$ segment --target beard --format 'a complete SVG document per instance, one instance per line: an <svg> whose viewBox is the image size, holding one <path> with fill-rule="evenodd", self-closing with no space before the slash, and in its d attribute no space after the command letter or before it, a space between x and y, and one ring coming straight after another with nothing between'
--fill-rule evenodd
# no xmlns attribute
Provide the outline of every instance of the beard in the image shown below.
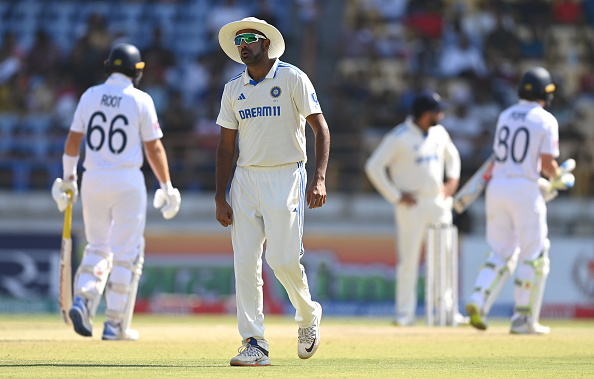
<svg viewBox="0 0 594 379"><path fill-rule="evenodd" d="M254 52L247 48L246 48L240 52L240 57L243 63L247 65L248 66L252 65L257 64L263 60L265 56L264 51L261 46L260 46L259 50ZM243 54L244 50L248 52L247 56L244 57Z"/></svg>

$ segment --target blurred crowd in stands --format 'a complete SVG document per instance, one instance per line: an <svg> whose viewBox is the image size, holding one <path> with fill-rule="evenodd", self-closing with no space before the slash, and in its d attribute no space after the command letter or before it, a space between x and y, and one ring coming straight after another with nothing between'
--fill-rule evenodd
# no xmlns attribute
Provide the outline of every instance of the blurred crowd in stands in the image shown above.
<svg viewBox="0 0 594 379"><path fill-rule="evenodd" d="M550 111L559 119L562 159L574 156L579 163L574 194L592 195L592 174L594 170L594 17L594 0L455 1L425 0L414 1L353 0L348 3L340 38L341 55L337 64L336 95L343 103L340 121L333 119L334 123L367 137L362 139L364 160L383 134L406 116L414 94L427 87L436 90L452 104L442 122L450 133L461 154L463 181L474 172L490 153L497 116L501 110L517 101L516 85L523 72L531 66L543 66L551 71L558 89Z"/></svg>
<svg viewBox="0 0 594 379"><path fill-rule="evenodd" d="M214 161L219 129L215 122L224 83L243 69L224 55L218 45L218 31L223 24L249 16L265 19L279 28L287 41L287 54L281 58L302 68L313 80L332 133L332 147L328 175L328 190L359 193L371 190L361 167L382 136L406 117L414 94L427 87L436 90L452 104L442 123L448 129L463 158L463 181L489 156L496 119L501 110L517 101L516 85L523 71L532 66L543 66L551 71L558 89L551 110L560 122L562 160L573 156L578 162L574 195L591 196L594 192L594 23L594 0L258 0L176 0L150 1L0 0L0 188L21 191L48 188L54 178L61 175L61 158L64 140L79 97L87 88L103 81L103 63L112 44L125 41L139 46L146 66L140 88L153 97L160 119L175 185L186 191L210 191L214 189Z"/></svg>

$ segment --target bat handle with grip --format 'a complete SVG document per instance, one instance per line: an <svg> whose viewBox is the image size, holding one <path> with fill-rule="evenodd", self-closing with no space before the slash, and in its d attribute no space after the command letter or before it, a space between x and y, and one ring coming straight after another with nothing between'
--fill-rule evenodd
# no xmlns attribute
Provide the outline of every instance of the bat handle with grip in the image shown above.
<svg viewBox="0 0 594 379"><path fill-rule="evenodd" d="M71 321L69 317L68 312L72 305L72 278L71 274L72 264L72 242L71 238L72 212L73 192L70 190L66 190L65 194L68 200L68 203L65 210L63 234L62 235L62 243L60 257L60 276L59 299L60 308L63 320L67 325L71 325Z"/></svg>
<svg viewBox="0 0 594 379"><path fill-rule="evenodd" d="M63 235L62 238L65 239L69 239L71 238L71 234L72 212L72 205L73 195L72 191L68 190L65 192L68 199L68 204L65 210L64 223Z"/></svg>

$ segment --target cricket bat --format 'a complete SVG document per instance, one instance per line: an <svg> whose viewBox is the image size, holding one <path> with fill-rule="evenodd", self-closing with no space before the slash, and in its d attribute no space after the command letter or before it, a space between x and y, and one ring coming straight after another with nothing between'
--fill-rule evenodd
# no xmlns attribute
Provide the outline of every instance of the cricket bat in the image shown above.
<svg viewBox="0 0 594 379"><path fill-rule="evenodd" d="M71 321L69 317L68 313L72 305L72 241L71 236L72 214L72 192L67 191L69 202L65 211L63 232L62 237L61 251L60 268L60 274L59 297L60 309L63 320L67 325L71 325Z"/></svg>
<svg viewBox="0 0 594 379"><path fill-rule="evenodd" d="M459 214L463 213L482 193L491 177L492 170L495 160L494 155L491 155L455 195L453 201L453 209Z"/></svg>

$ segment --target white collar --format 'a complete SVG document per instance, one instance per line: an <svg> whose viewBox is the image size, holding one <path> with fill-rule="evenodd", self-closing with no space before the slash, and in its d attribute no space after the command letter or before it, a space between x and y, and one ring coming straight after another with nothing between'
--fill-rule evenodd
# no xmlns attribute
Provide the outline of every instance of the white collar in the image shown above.
<svg viewBox="0 0 594 379"><path fill-rule="evenodd" d="M126 86L127 85L132 85L132 79L129 77L123 74L118 72L114 72L108 77L107 82L110 82L114 84L122 85Z"/></svg>
<svg viewBox="0 0 594 379"><path fill-rule="evenodd" d="M277 58L266 76L259 82L255 82L250 76L248 72L247 67L246 68L243 74L243 77L244 85L246 85L250 84L255 86L256 85L264 81L264 80L273 78L277 75L276 74L280 60Z"/></svg>
<svg viewBox="0 0 594 379"><path fill-rule="evenodd" d="M417 133L422 135L426 134L413 120L412 116L408 115L405 121L405 122L411 130L415 131Z"/></svg>
<svg viewBox="0 0 594 379"><path fill-rule="evenodd" d="M538 102L524 99L519 99L519 104L525 105L529 105L542 107Z"/></svg>

